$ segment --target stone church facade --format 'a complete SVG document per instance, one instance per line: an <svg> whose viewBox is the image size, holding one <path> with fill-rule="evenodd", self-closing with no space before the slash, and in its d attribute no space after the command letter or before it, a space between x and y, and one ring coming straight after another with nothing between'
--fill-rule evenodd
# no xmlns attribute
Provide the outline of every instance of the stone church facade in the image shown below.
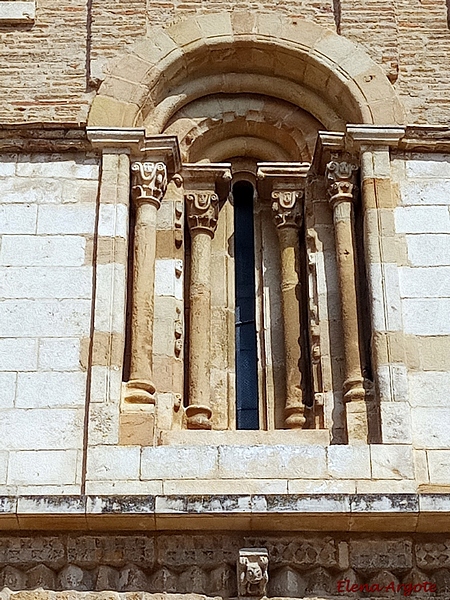
<svg viewBox="0 0 450 600"><path fill-rule="evenodd" d="M449 19L445 0L221 1L87 0L0 0L1 77L0 134L0 594L6 599L159 598L162 593L190 598L351 598L450 597L450 148Z"/></svg>

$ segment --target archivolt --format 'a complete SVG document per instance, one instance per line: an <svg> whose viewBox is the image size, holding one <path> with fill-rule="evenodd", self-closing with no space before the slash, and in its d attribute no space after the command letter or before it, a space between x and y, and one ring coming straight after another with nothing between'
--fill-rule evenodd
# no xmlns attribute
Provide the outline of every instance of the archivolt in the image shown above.
<svg viewBox="0 0 450 600"><path fill-rule="evenodd" d="M145 123L154 133L162 133L168 120L181 108L197 98L214 93L259 93L288 101L309 112L326 127L332 129L340 128L342 122L385 124L404 123L403 110L392 86L382 71L360 47L331 31L301 19L294 25L274 13L253 15L226 12L193 17L163 30L150 30L146 39L137 43L110 65L109 73L93 102L88 121L89 126L140 126Z"/></svg>

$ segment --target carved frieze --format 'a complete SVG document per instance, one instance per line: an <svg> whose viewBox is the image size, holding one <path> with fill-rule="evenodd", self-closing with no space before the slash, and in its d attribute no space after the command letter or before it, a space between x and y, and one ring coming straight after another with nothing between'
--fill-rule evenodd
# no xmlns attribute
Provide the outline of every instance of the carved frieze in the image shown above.
<svg viewBox="0 0 450 600"><path fill-rule="evenodd" d="M298 227L301 225L302 219L301 201L304 196L303 190L277 190L272 192L271 196L273 201L272 203L272 207L275 223L278 228L287 227Z"/></svg>
<svg viewBox="0 0 450 600"><path fill-rule="evenodd" d="M166 191L168 181L167 176L167 170L166 165L162 162L135 162L131 164L132 182L132 196L135 203L153 203L158 209Z"/></svg>
<svg viewBox="0 0 450 600"><path fill-rule="evenodd" d="M185 198L187 213L187 219L189 227L191 231L202 230L207 232L213 235L216 230L219 212L219 197L214 191L201 190L203 191L191 191L185 194Z"/></svg>

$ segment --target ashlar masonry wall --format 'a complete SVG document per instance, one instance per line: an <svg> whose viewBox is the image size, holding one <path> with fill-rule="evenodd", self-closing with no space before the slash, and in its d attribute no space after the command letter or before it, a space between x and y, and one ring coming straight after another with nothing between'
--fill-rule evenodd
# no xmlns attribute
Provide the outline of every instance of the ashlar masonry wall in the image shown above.
<svg viewBox="0 0 450 600"><path fill-rule="evenodd" d="M0 396L0 486L3 493L71 493L79 493L80 488L87 377L87 361L90 332L93 272L92 257L96 210L98 171L97 159L79 154L67 155L3 155L0 159Z"/></svg>
<svg viewBox="0 0 450 600"><path fill-rule="evenodd" d="M450 309L450 160L447 155L414 154L410 156L396 155L392 164L394 181L398 184L399 202L395 212L395 229L406 249L405 264L399 267L399 291L408 362L408 401L411 407L412 441L423 468L424 483L430 482L438 485L449 484L450 450L450 440L448 434L450 423L450 325L448 317Z"/></svg>

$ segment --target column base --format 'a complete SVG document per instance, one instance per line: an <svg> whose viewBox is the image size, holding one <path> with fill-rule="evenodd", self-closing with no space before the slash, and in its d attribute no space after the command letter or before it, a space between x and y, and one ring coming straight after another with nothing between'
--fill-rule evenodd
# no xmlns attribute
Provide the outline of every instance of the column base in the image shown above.
<svg viewBox="0 0 450 600"><path fill-rule="evenodd" d="M134 379L126 382L123 398L125 403L138 404L155 404L155 386L150 381Z"/></svg>
<svg viewBox="0 0 450 600"><path fill-rule="evenodd" d="M212 412L210 408L206 406L198 405L191 405L186 408L187 426L188 429L199 430L210 430L212 427L211 420Z"/></svg>
<svg viewBox="0 0 450 600"><path fill-rule="evenodd" d="M345 381L343 385L344 398L344 402L356 402L365 400L366 392L364 386L364 380L358 376L354 378L350 378Z"/></svg>
<svg viewBox="0 0 450 600"><path fill-rule="evenodd" d="M290 408L286 408L284 413L285 417L284 425L286 429L302 429L306 423L306 419L304 414L305 406L297 406Z"/></svg>

